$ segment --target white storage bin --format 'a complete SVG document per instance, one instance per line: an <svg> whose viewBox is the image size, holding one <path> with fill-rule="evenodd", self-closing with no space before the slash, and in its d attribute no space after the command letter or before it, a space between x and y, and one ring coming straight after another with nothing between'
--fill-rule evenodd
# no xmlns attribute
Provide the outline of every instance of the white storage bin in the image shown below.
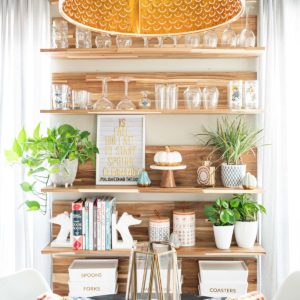
<svg viewBox="0 0 300 300"><path fill-rule="evenodd" d="M239 282L241 283L235 282L207 282L203 283L204 282L200 283L199 294L200 296L215 297L238 297L247 294L248 284L247 282Z"/></svg>
<svg viewBox="0 0 300 300"><path fill-rule="evenodd" d="M82 260L74 260L72 264L69 267L69 282L79 282L83 281L91 283L95 282L99 284L103 283L107 285L111 285L111 288L115 288L117 280L117 276L118 260L116 259L99 259L93 260L86 259Z"/></svg>
<svg viewBox="0 0 300 300"><path fill-rule="evenodd" d="M248 269L246 265L243 261L199 261L199 267L200 279L201 283L222 282L231 283L235 282L240 283L247 283L248 277Z"/></svg>
<svg viewBox="0 0 300 300"><path fill-rule="evenodd" d="M116 286L112 287L110 282L109 281L105 283L99 284L100 283L80 282L70 282L69 280L69 297L75 297L73 298L80 297L89 297L100 296L104 295L117 294L118 288L117 284Z"/></svg>

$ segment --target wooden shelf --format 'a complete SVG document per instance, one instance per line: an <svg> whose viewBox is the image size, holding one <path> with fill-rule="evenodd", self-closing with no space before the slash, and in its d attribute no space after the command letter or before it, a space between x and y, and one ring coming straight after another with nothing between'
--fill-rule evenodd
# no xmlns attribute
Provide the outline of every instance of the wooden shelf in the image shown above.
<svg viewBox="0 0 300 300"><path fill-rule="evenodd" d="M252 248L248 249L242 248L236 246L232 246L229 250L221 250L213 246L198 246L192 247L182 247L177 250L178 257L225 257L248 257L261 256L266 254L266 252L262 246L257 244ZM70 248L60 248L52 247L49 245L42 249L42 254L63 255L73 255L92 256L115 257L129 257L130 253L130 250L123 250L125 249L117 250L100 251L80 250L74 250Z"/></svg>
<svg viewBox="0 0 300 300"><path fill-rule="evenodd" d="M246 190L242 188L230 188L220 187L208 188L204 188L193 186L179 186L175 188L162 188L158 186L145 187L131 186L122 186L108 185L104 186L98 185L76 185L78 186L66 187L58 187L48 186L41 189L42 192L61 193L181 193L220 194L260 194L264 192L261 188L257 188L253 190Z"/></svg>
<svg viewBox="0 0 300 300"><path fill-rule="evenodd" d="M58 110L44 109L40 110L40 113L54 114L65 115L106 115L114 115L121 114L134 115L138 114L153 115L173 115L201 114L208 115L213 114L236 115L253 115L260 114L264 111L261 109L248 109L232 110L228 108L219 108L215 109L203 110L205 109L197 110L188 110L184 109L170 110L166 110L162 111L151 109L146 110L142 109L138 109L133 111L120 111L114 110L110 111L88 110Z"/></svg>
<svg viewBox="0 0 300 300"><path fill-rule="evenodd" d="M52 58L59 59L132 59L143 59L147 58L164 59L180 58L184 59L203 58L253 58L258 57L264 53L265 49L264 47L245 48L224 48L208 49L204 48L168 47L160 48L156 47L150 48L122 48L110 47L112 48L102 49L95 48L83 49L70 48L64 49L50 48L40 49L41 52L49 54Z"/></svg>

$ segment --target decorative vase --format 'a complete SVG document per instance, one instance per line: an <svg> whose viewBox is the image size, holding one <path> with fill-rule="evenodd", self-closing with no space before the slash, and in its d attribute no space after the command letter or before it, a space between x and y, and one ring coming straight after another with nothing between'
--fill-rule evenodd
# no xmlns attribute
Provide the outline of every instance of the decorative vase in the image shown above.
<svg viewBox="0 0 300 300"><path fill-rule="evenodd" d="M66 159L60 164L55 165L52 167L60 169L58 170L60 171L50 174L50 178L54 187L59 186L63 186L67 187L70 185L71 187L77 175L78 163L78 159L70 160L71 159Z"/></svg>
<svg viewBox="0 0 300 300"><path fill-rule="evenodd" d="M249 172L247 172L242 181L242 184L244 189L248 189L251 190L256 188L257 186L257 181L256 177Z"/></svg>
<svg viewBox="0 0 300 300"><path fill-rule="evenodd" d="M178 210L173 212L173 226L174 231L178 236L180 241L180 245L184 247L185 246L194 246L195 244L195 211L182 210Z"/></svg>
<svg viewBox="0 0 300 300"><path fill-rule="evenodd" d="M149 177L148 172L146 170L142 170L139 175L137 183L138 186L143 187L147 187L151 185L151 181Z"/></svg>
<svg viewBox="0 0 300 300"><path fill-rule="evenodd" d="M234 230L235 234L235 238L239 247L244 248L251 248L254 246L257 235L258 229L258 222L256 221L248 221L250 222L242 221L237 221L235 225L235 229Z"/></svg>
<svg viewBox="0 0 300 300"><path fill-rule="evenodd" d="M170 219L167 217L154 217L150 219L149 224L149 238L150 242L167 242L169 241L170 233Z"/></svg>
<svg viewBox="0 0 300 300"><path fill-rule="evenodd" d="M221 166L221 174L222 182L225 187L238 187L242 186L242 181L245 176L246 172L246 165L243 164L237 165L223 163Z"/></svg>
<svg viewBox="0 0 300 300"><path fill-rule="evenodd" d="M216 246L219 249L225 249L223 250L229 249L231 244L234 227L234 225L222 226L215 226L214 224L213 228Z"/></svg>
<svg viewBox="0 0 300 300"><path fill-rule="evenodd" d="M211 187L215 185L215 167L210 164L212 164L211 161L204 161L202 166L199 167L197 171L197 183L201 186L207 187Z"/></svg>

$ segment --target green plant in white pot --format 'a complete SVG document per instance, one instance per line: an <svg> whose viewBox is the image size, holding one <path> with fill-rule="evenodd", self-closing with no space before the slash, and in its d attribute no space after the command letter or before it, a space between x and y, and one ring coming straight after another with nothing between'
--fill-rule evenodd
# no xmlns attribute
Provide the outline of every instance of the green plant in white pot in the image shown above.
<svg viewBox="0 0 300 300"><path fill-rule="evenodd" d="M225 118L217 121L217 128L215 131L209 130L205 128L205 132L201 134L207 138L206 145L214 148L213 153L216 152L220 153L220 158L224 161L221 165L221 177L224 187L238 187L242 185L242 180L245 176L246 172L246 166L242 161L242 155L250 151L255 155L254 149L261 138L262 130L254 130L249 127L243 118L238 117L232 120Z"/></svg>
<svg viewBox="0 0 300 300"><path fill-rule="evenodd" d="M7 150L5 153L7 160L12 163L19 163L27 168L27 174L28 178L33 178L32 182L25 181L20 185L24 192L27 192L39 198L42 201L28 200L25 203L29 210L37 210L46 211L47 203L47 195L39 191L37 187L37 183L48 185L49 178L54 185L62 185L66 186L74 182L77 173L78 163L83 163L88 160L95 160L95 153L98 153L98 149L89 139L90 132L86 131L81 131L67 124L62 125L57 128L48 128L46 137L40 134L40 124L38 124L30 138L23 128L15 139L11 150Z"/></svg>
<svg viewBox="0 0 300 300"><path fill-rule="evenodd" d="M263 205L259 204L250 198L250 196L246 194L236 194L230 202L230 207L233 211L237 218L234 231L235 233L235 238L239 247L246 248L250 248L254 246L256 240L258 229L258 213L266 213L266 209Z"/></svg>
<svg viewBox="0 0 300 300"><path fill-rule="evenodd" d="M204 214L208 217L209 221L213 224L213 230L215 239L216 247L220 249L229 249L231 244L234 226L236 219L235 211L231 210L230 205L228 200L220 199L220 198L215 201L214 205L206 206L204 210Z"/></svg>

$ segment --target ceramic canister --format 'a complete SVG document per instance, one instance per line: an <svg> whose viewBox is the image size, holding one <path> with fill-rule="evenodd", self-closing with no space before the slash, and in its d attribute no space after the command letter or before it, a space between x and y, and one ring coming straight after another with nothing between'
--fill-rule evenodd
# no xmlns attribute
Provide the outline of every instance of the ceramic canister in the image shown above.
<svg viewBox="0 0 300 300"><path fill-rule="evenodd" d="M165 217L154 217L149 220L149 236L150 242L157 241L169 241L170 233L170 222L169 218Z"/></svg>
<svg viewBox="0 0 300 300"><path fill-rule="evenodd" d="M177 211L173 211L173 222L174 232L178 234L181 246L194 246L195 244L195 211L187 210L175 210Z"/></svg>

